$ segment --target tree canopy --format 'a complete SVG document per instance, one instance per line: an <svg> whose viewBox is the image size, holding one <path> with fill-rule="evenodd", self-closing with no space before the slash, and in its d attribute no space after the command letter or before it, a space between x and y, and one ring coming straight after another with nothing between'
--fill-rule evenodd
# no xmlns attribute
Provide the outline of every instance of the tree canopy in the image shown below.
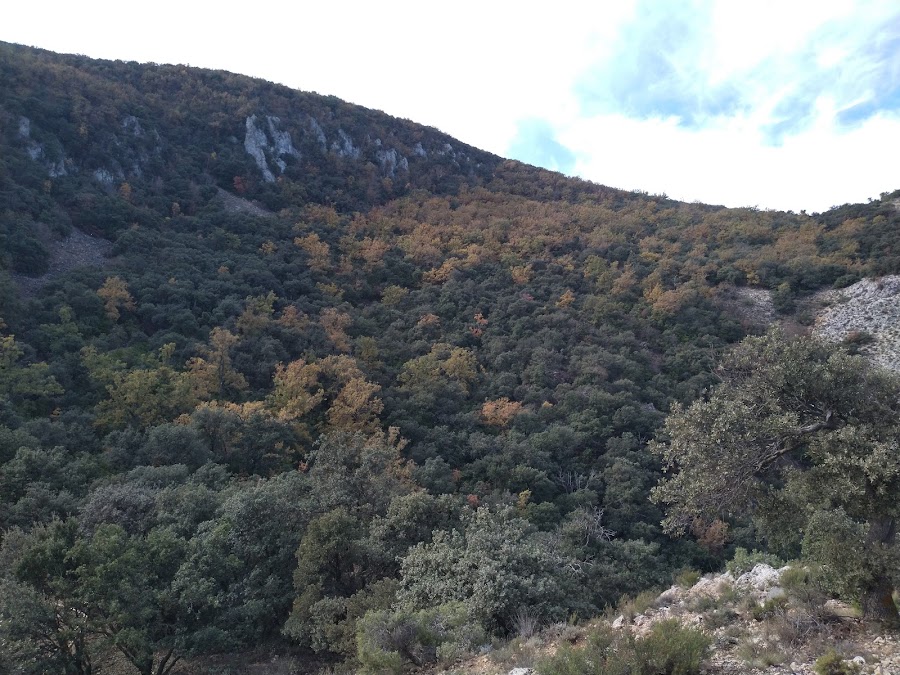
<svg viewBox="0 0 900 675"><path fill-rule="evenodd" d="M752 512L772 545L803 554L819 565L824 580L836 591L860 599L867 615L897 621L897 610L891 597L900 569L896 532L900 501L900 378L835 345L812 337L789 337L775 329L763 336L747 338L725 357L716 373L720 381L705 396L688 407L677 406L669 416L655 450L664 460L668 474L653 492L654 499L667 505L666 529L671 532L695 530L719 518L734 518Z"/></svg>

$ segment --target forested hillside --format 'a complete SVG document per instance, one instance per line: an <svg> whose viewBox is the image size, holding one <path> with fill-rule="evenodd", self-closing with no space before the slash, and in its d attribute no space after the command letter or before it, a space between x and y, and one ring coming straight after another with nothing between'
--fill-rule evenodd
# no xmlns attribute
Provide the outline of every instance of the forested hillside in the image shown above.
<svg viewBox="0 0 900 675"><path fill-rule="evenodd" d="M666 582L680 568L716 569L737 545L755 549L767 544L749 522L731 529L727 542L702 527L679 540L662 533L663 513L647 497L661 475L659 461L646 448L675 402L690 403L716 381L712 370L726 347L763 328L733 300L735 287L770 289L777 309L799 327L813 318L795 310L798 300L818 289L846 286L864 277L900 273L900 217L894 195L813 215L708 206L612 189L497 158L431 129L339 101L232 74L185 67L99 61L0 43L0 673L88 673L116 661L144 674L177 672L186 658L256 649L349 660L402 620L439 623L447 629L435 653L404 655L412 663L447 657L513 631L524 615L547 621L592 616L624 595Z"/></svg>

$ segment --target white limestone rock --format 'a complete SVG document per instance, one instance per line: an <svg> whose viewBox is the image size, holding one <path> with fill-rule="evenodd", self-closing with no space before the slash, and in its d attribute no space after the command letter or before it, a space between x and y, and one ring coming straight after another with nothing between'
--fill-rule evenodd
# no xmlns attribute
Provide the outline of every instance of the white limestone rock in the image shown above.
<svg viewBox="0 0 900 675"><path fill-rule="evenodd" d="M780 577L780 572L768 564L762 563L758 563L751 571L744 574L737 578L735 582L735 587L761 591L765 591L770 587L778 584Z"/></svg>
<svg viewBox="0 0 900 675"><path fill-rule="evenodd" d="M331 148L332 152L342 157L347 157L353 159L360 159L361 151L359 147L355 146L351 138L342 129L338 129L338 133L339 139L333 142Z"/></svg>
<svg viewBox="0 0 900 675"><path fill-rule="evenodd" d="M272 151L277 157L290 156L300 158L301 154L293 145L290 133L277 127L281 121L279 117L275 116L268 116L267 120L269 132L272 139Z"/></svg>
<svg viewBox="0 0 900 675"><path fill-rule="evenodd" d="M265 155L265 150L268 146L268 140L264 131L257 126L256 121L256 115L252 115L247 117L245 124L246 128L246 132L244 142L244 147L247 152L254 159L262 174L265 181L270 182L275 182L275 177L268 165Z"/></svg>
<svg viewBox="0 0 900 675"><path fill-rule="evenodd" d="M408 172L408 162L407 158L399 154L394 148L387 150L380 150L376 152L376 157L382 169L382 173L388 177L393 178L398 170L402 172Z"/></svg>
<svg viewBox="0 0 900 675"><path fill-rule="evenodd" d="M327 148L327 139L324 131L316 119L311 116L309 118L309 126L313 136L324 152Z"/></svg>

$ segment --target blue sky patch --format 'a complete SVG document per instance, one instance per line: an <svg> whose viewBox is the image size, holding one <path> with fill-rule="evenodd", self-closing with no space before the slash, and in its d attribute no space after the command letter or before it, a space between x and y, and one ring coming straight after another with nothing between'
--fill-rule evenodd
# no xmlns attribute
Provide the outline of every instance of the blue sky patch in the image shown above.
<svg viewBox="0 0 900 675"><path fill-rule="evenodd" d="M786 138L806 131L817 118L823 103L837 109L834 120L839 127L855 126L881 112L900 113L900 11L884 22L859 28L834 20L823 23L791 51L774 56L714 81L711 70L716 64L710 55L714 40L713 5L705 1L679 4L639 0L632 19L620 29L609 56L585 69L573 89L583 116L618 114L633 119L676 118L680 127L695 130L706 129L718 120L754 112L764 144L779 147ZM825 48L839 47L845 54L837 60L824 58Z"/></svg>
<svg viewBox="0 0 900 675"><path fill-rule="evenodd" d="M509 151L510 156L524 162L568 174L573 171L577 157L572 151L557 140L555 131L550 123L545 120L536 118L529 118L519 121L516 135L510 144Z"/></svg>

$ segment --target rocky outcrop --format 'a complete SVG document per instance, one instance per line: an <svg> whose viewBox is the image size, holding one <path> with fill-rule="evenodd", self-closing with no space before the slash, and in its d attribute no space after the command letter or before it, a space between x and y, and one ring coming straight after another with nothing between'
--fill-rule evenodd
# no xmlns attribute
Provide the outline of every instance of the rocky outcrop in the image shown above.
<svg viewBox="0 0 900 675"><path fill-rule="evenodd" d="M54 178L64 176L68 174L65 158L52 159L48 158L43 144L36 141L31 138L31 122L27 117L23 116L19 118L18 135L19 139L25 142L25 150L30 159L40 162L44 165L50 178Z"/></svg>
<svg viewBox="0 0 900 675"><path fill-rule="evenodd" d="M380 165L383 174L388 177L393 178L398 170L404 172L408 172L409 166L407 158L400 155L394 148L386 150L380 150L376 152L376 157Z"/></svg>
<svg viewBox="0 0 900 675"><path fill-rule="evenodd" d="M873 361L889 369L900 372L900 276L886 276L878 279L865 279L843 289L827 291L818 295L817 299L829 306L817 315L814 331L818 334L831 340L843 340L858 344L861 352L871 357Z"/></svg>
<svg viewBox="0 0 900 675"><path fill-rule="evenodd" d="M334 153L341 157L349 158L354 160L359 159L361 152L360 148L355 145L349 135L342 129L338 129L338 139L332 142L331 149Z"/></svg>
<svg viewBox="0 0 900 675"><path fill-rule="evenodd" d="M674 585L649 602L642 600L640 613L635 612L636 601L623 603L624 612L612 620L601 619L579 627L555 623L524 641L521 637L505 648L435 672L447 675L528 675L540 659L551 655L563 644L573 644L577 650L602 623L616 630L639 638L649 633L657 622L672 619L703 632L712 639L712 646L702 667L702 673L737 675L815 675L816 660L834 648L848 669L856 667L858 675L900 675L900 635L863 623L851 606L825 597L804 575L784 576L791 568L776 569L766 564L759 564L739 575L727 573L706 575L690 587Z"/></svg>
<svg viewBox="0 0 900 675"><path fill-rule="evenodd" d="M269 143L264 131L257 126L257 118L255 114L247 117L245 125L246 130L244 142L244 147L247 153L253 158L261 172L264 180L268 182L275 182L275 177L268 165L265 153L269 147Z"/></svg>

